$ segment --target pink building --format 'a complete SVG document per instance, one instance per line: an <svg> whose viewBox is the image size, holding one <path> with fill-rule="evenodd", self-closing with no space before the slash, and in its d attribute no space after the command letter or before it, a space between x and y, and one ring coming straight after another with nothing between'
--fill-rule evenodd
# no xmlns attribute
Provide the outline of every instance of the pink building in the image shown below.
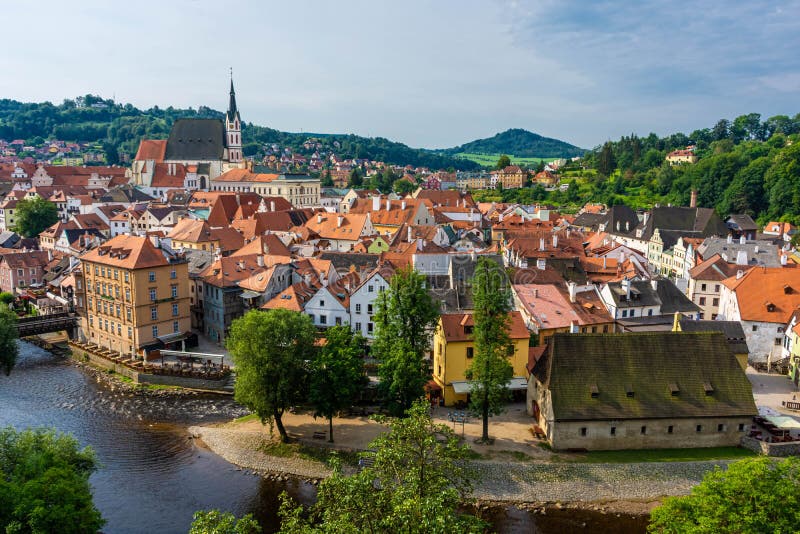
<svg viewBox="0 0 800 534"><path fill-rule="evenodd" d="M28 251L26 252L21 252L5 254L0 259L0 291L9 292L14 293L17 287L27 287L34 284L41 284L45 273L45 268L53 258L51 251Z"/></svg>

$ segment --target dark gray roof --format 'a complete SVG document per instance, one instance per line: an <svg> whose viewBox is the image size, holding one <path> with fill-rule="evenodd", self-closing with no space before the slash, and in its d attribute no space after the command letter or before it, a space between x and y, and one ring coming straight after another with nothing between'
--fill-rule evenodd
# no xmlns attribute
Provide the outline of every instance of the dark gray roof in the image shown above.
<svg viewBox="0 0 800 534"><path fill-rule="evenodd" d="M207 268L213 261L213 256L211 252L207 251L191 249L184 250L188 265L188 271L190 276L195 276Z"/></svg>
<svg viewBox="0 0 800 534"><path fill-rule="evenodd" d="M684 235L692 237L707 237L715 235L723 236L728 233L728 228L712 208L697 208L674 206L660 206L652 209L645 224L642 238L649 241L655 229L658 229L663 236L665 230L677 231L676 235Z"/></svg>
<svg viewBox="0 0 800 534"><path fill-rule="evenodd" d="M684 332L719 332L724 335L731 349L734 354L749 354L749 349L746 340L746 336L741 323L737 321L696 320L692 320L684 318L680 320L680 329Z"/></svg>
<svg viewBox="0 0 800 534"><path fill-rule="evenodd" d="M627 206L623 205L614 205L607 211L605 221L602 223L606 226L604 231L623 234L633 234L640 222L638 217L634 210Z"/></svg>
<svg viewBox="0 0 800 534"><path fill-rule="evenodd" d="M718 253L727 262L732 263L736 263L740 252L746 253L747 259L747 266L755 266L780 267L779 251L780 247L769 240L763 240L747 241L743 244L737 239L732 239L732 243L728 243L727 238L715 237L709 237L697 248L697 252L704 258L709 258Z"/></svg>
<svg viewBox="0 0 800 534"><path fill-rule="evenodd" d="M744 232L747 231L757 231L758 227L751 217L746 214L732 214L726 222L727 226L731 229Z"/></svg>
<svg viewBox="0 0 800 534"><path fill-rule="evenodd" d="M148 202L156 199L141 191L130 184L125 184L112 189L99 198L100 202L104 202L108 203L113 202L127 203L142 202Z"/></svg>
<svg viewBox="0 0 800 534"><path fill-rule="evenodd" d="M751 416L757 413L750 382L731 351L723 335L719 333L654 332L631 334L555 334L551 339L548 349L533 367L532 375L551 392L553 414L556 421L572 421ZM591 395L596 387L597 396Z"/></svg>
<svg viewBox="0 0 800 534"><path fill-rule="evenodd" d="M608 284L615 304L618 308L624 308L650 306L660 306L661 315L680 313L697 313L701 310L668 279L657 279L656 288L652 288L652 281L631 281L631 300L626 299L626 292L622 286L622 282L612 282Z"/></svg>
<svg viewBox="0 0 800 534"><path fill-rule="evenodd" d="M322 252L319 257L323 260L327 260L331 262L336 270L340 275L350 272L352 265L357 272L361 272L374 270L377 266L380 258L380 254L358 253L336 252Z"/></svg>
<svg viewBox="0 0 800 534"><path fill-rule="evenodd" d="M13 248L20 240L21 236L12 231L4 231L0 233L0 247L7 248Z"/></svg>
<svg viewBox="0 0 800 534"><path fill-rule="evenodd" d="M603 213L590 213L586 212L578 215L571 225L574 226L584 228L589 228L594 231L597 231L599 225L607 220L607 214Z"/></svg>
<svg viewBox="0 0 800 534"><path fill-rule="evenodd" d="M225 127L221 119L177 119L173 125L168 140L164 160L190 161L205 160L221 160L224 154L225 142Z"/></svg>

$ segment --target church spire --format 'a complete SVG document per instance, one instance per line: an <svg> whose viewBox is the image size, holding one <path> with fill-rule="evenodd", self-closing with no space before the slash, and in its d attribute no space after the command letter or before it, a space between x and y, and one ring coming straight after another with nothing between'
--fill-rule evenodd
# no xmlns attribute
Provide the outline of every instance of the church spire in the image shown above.
<svg viewBox="0 0 800 534"><path fill-rule="evenodd" d="M230 89L230 93L229 108L227 114L227 118L229 122L233 122L235 118L238 118L238 111L236 103L234 86L232 76L232 68L231 70Z"/></svg>

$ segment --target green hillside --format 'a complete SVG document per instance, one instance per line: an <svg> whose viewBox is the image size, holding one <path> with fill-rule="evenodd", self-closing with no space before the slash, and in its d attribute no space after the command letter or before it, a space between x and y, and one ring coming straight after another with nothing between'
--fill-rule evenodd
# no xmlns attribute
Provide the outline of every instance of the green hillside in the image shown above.
<svg viewBox="0 0 800 534"><path fill-rule="evenodd" d="M542 159L569 158L583 155L586 151L578 147L557 139L549 138L521 129L509 129L490 138L475 140L457 147L441 150L442 153L451 155L466 154L496 155L505 154L519 158L527 158Z"/></svg>

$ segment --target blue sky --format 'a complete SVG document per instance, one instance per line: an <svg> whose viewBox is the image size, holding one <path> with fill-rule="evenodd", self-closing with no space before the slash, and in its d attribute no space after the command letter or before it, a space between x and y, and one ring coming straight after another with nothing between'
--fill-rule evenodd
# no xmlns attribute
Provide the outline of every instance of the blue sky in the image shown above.
<svg viewBox="0 0 800 534"><path fill-rule="evenodd" d="M757 111L764 116L800 113L800 1L638 2L546 0L489 1L274 1L140 0L136 2L76 1L68 3L52 1L6 3L3 8L5 53L0 56L0 98L54 102L90 92L140 106L227 107L228 68L232 66L243 120L283 130L383 136L415 146L449 147L516 126L588 148L631 132L665 134L712 126L719 119Z"/></svg>

